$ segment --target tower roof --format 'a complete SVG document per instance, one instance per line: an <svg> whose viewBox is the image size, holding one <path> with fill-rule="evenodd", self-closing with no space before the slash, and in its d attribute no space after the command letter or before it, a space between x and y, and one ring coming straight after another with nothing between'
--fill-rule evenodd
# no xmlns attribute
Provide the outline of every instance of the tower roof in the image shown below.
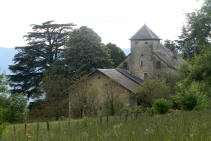
<svg viewBox="0 0 211 141"><path fill-rule="evenodd" d="M135 33L135 35L134 35L129 39L132 40L160 40L160 39L150 28L145 25L140 29L140 30Z"/></svg>

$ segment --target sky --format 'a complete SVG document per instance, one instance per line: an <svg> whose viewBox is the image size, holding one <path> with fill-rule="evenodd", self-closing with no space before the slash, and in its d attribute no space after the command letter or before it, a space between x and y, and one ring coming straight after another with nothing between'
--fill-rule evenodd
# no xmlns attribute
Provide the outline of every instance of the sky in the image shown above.
<svg viewBox="0 0 211 141"><path fill-rule="evenodd" d="M186 22L186 18L185 14L200 8L204 0L0 0L0 47L6 47L11 48L17 46L24 46L26 43L23 37L27 32L31 31L30 24L39 24L53 19L57 23L73 23L77 25L76 28L83 26L87 26L95 31L102 38L102 42L105 44L111 42L122 48L130 48L130 43L129 39L134 34L145 24L157 34L160 38L164 40L168 39L172 40L176 40L181 33L181 28Z"/></svg>

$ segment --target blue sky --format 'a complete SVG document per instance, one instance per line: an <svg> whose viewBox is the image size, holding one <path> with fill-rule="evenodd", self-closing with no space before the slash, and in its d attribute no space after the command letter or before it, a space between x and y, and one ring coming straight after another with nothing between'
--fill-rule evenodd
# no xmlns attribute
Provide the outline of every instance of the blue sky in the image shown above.
<svg viewBox="0 0 211 141"><path fill-rule="evenodd" d="M185 13L193 11L196 9L201 7L203 0L132 0L35 0L2 0L0 3L0 16L1 20L0 25L0 47L12 47L25 45L26 43L22 37L29 31L31 30L30 24L38 24L50 20L54 20L59 23L66 23L72 22L78 25L76 27L84 26L88 26L98 33L104 43L112 42L123 48L129 48L130 46L129 38L146 23L160 38L173 40L177 39L180 34L182 26L185 24Z"/></svg>

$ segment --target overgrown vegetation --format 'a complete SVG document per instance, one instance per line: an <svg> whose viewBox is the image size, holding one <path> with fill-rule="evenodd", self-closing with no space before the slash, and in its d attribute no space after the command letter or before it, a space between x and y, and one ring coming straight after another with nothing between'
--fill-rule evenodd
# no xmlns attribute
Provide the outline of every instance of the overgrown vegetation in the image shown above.
<svg viewBox="0 0 211 141"><path fill-rule="evenodd" d="M183 28L179 42L167 40L164 46L170 49L176 55L183 57L184 61L180 66L175 74L166 74L167 81L162 81L146 79L137 90L134 95L138 100L139 107L132 108L122 103L112 81L104 88L107 92L103 102L98 100L98 91L94 89L88 90L88 84L85 76L91 73L98 68L114 68L125 59L124 53L114 44L110 43L106 45L102 44L101 39L97 33L88 27L83 26L77 29L72 29L75 24L56 24L51 21L38 25L32 25L33 32L30 32L25 36L28 42L27 46L15 48L20 51L15 55L14 60L15 64L9 67L13 74L9 76L9 82L12 89L11 96L6 93L10 93L6 74L0 74L0 135L6 127L6 123L15 123L24 121L27 113L27 100L24 96L29 98L40 97L44 98L33 102L30 106L30 116L34 120L58 120L62 117L65 118L69 116L80 118L86 117L97 116L99 111L102 112L99 116L114 116L111 121L106 124L98 125L97 120L87 119L82 122L72 124L71 129L67 129L66 125L52 127L50 135L44 130L43 134L39 135L42 141L47 138L81 140L104 140L109 137L113 140L135 140L139 139L148 140L210 140L211 138L208 134L210 131L210 110L202 111L197 110L211 109L211 52L210 36L211 28L211 15L210 11L211 5L211 0L205 0L201 9L188 14L188 19L187 24ZM126 121L133 113L139 120L132 120L125 122L118 120L116 116L123 114ZM13 140L11 125L5 132L3 139ZM25 135L21 134L22 130L17 129L17 138L21 140L25 140ZM35 141L35 128L29 130L30 133ZM162 114L169 113L166 115L155 115L157 113ZM203 113L204 119L199 115ZM140 118L140 113L145 115ZM193 112L186 112L196 110ZM141 126L134 126L139 124ZM147 116L147 114L153 117Z"/></svg>
<svg viewBox="0 0 211 141"><path fill-rule="evenodd" d="M108 123L106 117L102 119L102 124L99 118L85 118L78 120L72 120L70 128L68 126L68 121L61 121L49 122L49 130L47 127L46 123L44 122L38 124L36 123L28 123L26 129L26 133L24 133L25 128L25 124L19 124L8 126L4 132L2 137L2 141L9 141L13 140L20 141L28 140L33 141L39 140L40 141L52 140L59 141L99 141L97 140L106 141L114 141L118 140L125 141L172 141L180 141L184 140L189 141L211 141L211 134L210 136L211 129L211 110L207 110L203 111L196 111L192 112L176 111L168 114L162 115L151 116L145 115L140 116L140 115L136 118L133 116L129 116L126 121L123 115L120 119L120 116L110 117L109 116ZM14 136L14 125L16 128L16 136Z"/></svg>
<svg viewBox="0 0 211 141"><path fill-rule="evenodd" d="M1 74L0 75L0 136L1 138L1 134L6 127L7 122L8 123L12 123L23 122L26 116L27 112L27 100L22 94L18 94L9 96L8 93L9 92L7 84L8 82L6 75L3 73Z"/></svg>

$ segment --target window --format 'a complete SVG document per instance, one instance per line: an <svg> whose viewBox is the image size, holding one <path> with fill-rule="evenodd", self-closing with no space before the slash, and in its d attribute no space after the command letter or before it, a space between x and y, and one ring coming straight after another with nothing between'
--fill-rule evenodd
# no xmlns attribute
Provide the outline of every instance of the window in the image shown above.
<svg viewBox="0 0 211 141"><path fill-rule="evenodd" d="M141 59L141 67L143 67L143 61Z"/></svg>
<svg viewBox="0 0 211 141"><path fill-rule="evenodd" d="M147 79L148 78L148 74L146 73L144 73L144 79Z"/></svg>
<svg viewBox="0 0 211 141"><path fill-rule="evenodd" d="M138 41L135 41L135 45L139 44L138 43Z"/></svg>
<svg viewBox="0 0 211 141"><path fill-rule="evenodd" d="M148 42L145 42L145 44L148 44Z"/></svg>
<svg viewBox="0 0 211 141"><path fill-rule="evenodd" d="M156 62L156 67L157 69L161 69L161 62L159 61Z"/></svg>
<svg viewBox="0 0 211 141"><path fill-rule="evenodd" d="M128 67L127 62L124 62L123 65L123 69L126 69L127 71Z"/></svg>

